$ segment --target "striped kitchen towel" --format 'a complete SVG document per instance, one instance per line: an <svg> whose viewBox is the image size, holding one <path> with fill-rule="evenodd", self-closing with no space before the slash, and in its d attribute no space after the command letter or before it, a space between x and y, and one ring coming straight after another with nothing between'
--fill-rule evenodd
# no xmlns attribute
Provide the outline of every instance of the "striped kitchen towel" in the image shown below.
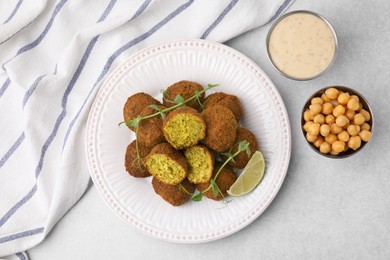
<svg viewBox="0 0 390 260"><path fill-rule="evenodd" d="M105 77L131 54L146 47L160 42L179 38L183 39L200 38L221 42L228 40L244 32L263 25L279 16L293 0L174 0L36 0L0 0L0 211L0 258L12 254L15 258L26 259L27 255L21 252L40 243L64 214L76 203L88 186L89 178L84 148L84 133L89 109L96 93Z"/></svg>

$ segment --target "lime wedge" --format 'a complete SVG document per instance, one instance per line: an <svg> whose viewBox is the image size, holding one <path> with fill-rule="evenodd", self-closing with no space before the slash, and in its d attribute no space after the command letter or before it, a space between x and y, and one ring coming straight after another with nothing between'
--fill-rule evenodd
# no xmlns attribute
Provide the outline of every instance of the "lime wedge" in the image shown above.
<svg viewBox="0 0 390 260"><path fill-rule="evenodd" d="M252 156L245 168L241 174L238 178L232 185L228 191L227 189L227 193L232 196L239 196L244 195L250 192L260 183L264 176L265 164L264 157L260 151L256 151Z"/></svg>

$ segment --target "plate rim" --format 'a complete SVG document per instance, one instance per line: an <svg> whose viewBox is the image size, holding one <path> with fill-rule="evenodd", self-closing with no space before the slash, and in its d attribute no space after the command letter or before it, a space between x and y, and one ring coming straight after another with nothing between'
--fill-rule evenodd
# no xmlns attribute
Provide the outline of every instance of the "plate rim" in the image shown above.
<svg viewBox="0 0 390 260"><path fill-rule="evenodd" d="M199 39L176 39L178 40L165 41L145 48L131 55L127 58L112 71L107 75L95 96L89 111L86 125L85 140L85 149L89 173L94 184L100 195L111 210L132 228L153 238L169 242L191 244L208 242L223 238L237 232L247 226L259 217L269 206L279 192L287 173L291 156L291 128L287 111L283 101L276 87L263 70L252 60L240 52L226 45L220 43ZM110 81L116 81L117 75L121 70L125 70L126 65L133 60L139 59L147 54L155 53L164 48L164 46L174 47L198 46L196 47L216 49L226 54L232 55L234 59L254 74L263 83L267 83L268 87L276 98L277 104L277 112L284 116L284 127L281 128L286 130L284 134L287 140L286 144L287 148L283 153L284 157L283 160L284 166L278 174L280 178L276 184L267 192L266 201L255 205L250 211L249 217L245 218L239 222L224 229L223 232L218 232L214 235L200 236L193 235L190 239L183 238L179 235L169 235L164 231L157 231L151 230L142 223L138 223L137 219L124 211L115 202L104 183L99 175L95 174L96 169L93 168L96 163L91 145L95 143L96 135L93 135L96 128L95 121L98 113L94 111L101 112L101 96L104 90L110 86Z"/></svg>

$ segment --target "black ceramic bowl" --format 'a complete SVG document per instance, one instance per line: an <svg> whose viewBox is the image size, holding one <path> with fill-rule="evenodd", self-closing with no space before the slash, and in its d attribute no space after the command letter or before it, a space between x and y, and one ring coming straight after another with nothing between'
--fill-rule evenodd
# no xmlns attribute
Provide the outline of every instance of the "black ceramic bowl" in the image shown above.
<svg viewBox="0 0 390 260"><path fill-rule="evenodd" d="M339 159L348 157L358 152L364 148L368 142L361 141L361 145L358 149L354 150L350 148L336 155L321 153L319 149L313 143L309 142L306 138L306 132L303 127L306 122L304 118L304 112L308 109L311 104L311 100L315 97L321 97L324 92L329 88L333 87L343 92L347 92L351 95L355 95L358 96L364 110L368 111L370 114L370 120L366 122L370 125L370 131L373 136L374 124L374 120L372 110L364 96L355 90L344 86L330 86L324 88L317 91L309 97L307 101L303 107L301 114L301 128L303 136L305 140L312 149L319 154L326 157L331 158Z"/></svg>

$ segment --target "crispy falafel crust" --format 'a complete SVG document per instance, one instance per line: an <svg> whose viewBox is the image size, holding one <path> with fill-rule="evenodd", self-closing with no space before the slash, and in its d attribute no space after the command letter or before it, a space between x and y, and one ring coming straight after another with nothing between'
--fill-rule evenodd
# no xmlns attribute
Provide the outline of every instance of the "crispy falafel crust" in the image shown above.
<svg viewBox="0 0 390 260"><path fill-rule="evenodd" d="M190 107L184 106L176 109L169 114L163 122L163 132L166 140L177 150L189 147L196 145L200 141L204 139L206 135L206 125L203 117L198 111ZM180 120L180 124L188 124L184 125L180 128L174 125L175 120L184 115L186 115L199 123L199 127L195 128L193 126L187 125L192 122Z"/></svg>
<svg viewBox="0 0 390 260"><path fill-rule="evenodd" d="M152 181L152 185L156 194L157 194L163 199L169 203L174 206L179 206L183 204L190 199L191 195L190 195L181 189L180 189L179 185L169 185L158 180L158 178L154 177L153 177ZM192 184L186 179L184 179L181 183L181 184L189 193L193 193L195 191L196 185Z"/></svg>
<svg viewBox="0 0 390 260"><path fill-rule="evenodd" d="M123 113L124 121L128 121L136 118L141 112L145 107L154 104L160 104L160 102L148 94L146 93L140 92L135 94L134 94L129 97L128 98L125 104L123 109ZM127 126L133 131L135 131L135 127Z"/></svg>
<svg viewBox="0 0 390 260"><path fill-rule="evenodd" d="M228 108L218 105L216 105L206 109L202 112L206 125L206 136L203 143L210 148L218 152L222 152L228 150L234 143L236 136L237 122L232 112Z"/></svg>
<svg viewBox="0 0 390 260"><path fill-rule="evenodd" d="M223 93L225 92L217 92L207 96L207 97L204 104L204 109L206 109L212 107L216 105L220 105L225 107L231 110L237 121L241 119L243 112L243 110L240 101L238 97L234 95Z"/></svg>
<svg viewBox="0 0 390 260"><path fill-rule="evenodd" d="M176 105L173 102L176 96L179 94L185 99L188 99L195 95L196 90L197 91L199 92L205 89L199 84L195 82L183 80L175 83L167 88L165 91L163 103L166 107L170 107ZM201 107L198 100L194 99L195 100L188 101L186 105L200 111ZM200 101L203 105L205 94L206 93L202 93L200 97Z"/></svg>
<svg viewBox="0 0 390 260"><path fill-rule="evenodd" d="M165 142L165 138L162 129L163 122L161 116L159 115L154 117L146 119L140 121L139 126L137 137L139 144L149 147L153 147L159 143ZM143 117L148 116L157 112L158 111L149 106L147 106L141 111L140 115ZM165 109L166 107L162 105L158 105L160 109Z"/></svg>
<svg viewBox="0 0 390 260"><path fill-rule="evenodd" d="M166 143L160 143L154 147L149 154L145 159L145 165L150 174L157 177L160 181L170 185L177 185L186 178L188 170L188 166L185 157L178 151L173 148L170 144ZM171 176L172 172L165 171L161 168L165 168L166 164L156 168L153 166L162 158L167 159L173 161L178 169L179 173L175 176ZM157 155L159 157L154 157Z"/></svg>
<svg viewBox="0 0 390 260"><path fill-rule="evenodd" d="M252 155L259 149L259 146L256 137L251 131L247 129L242 127L238 127L236 135L235 144L245 140L249 142L249 148L251 152L251 156ZM234 161L230 161L228 164L234 168L236 168L242 169L246 166L250 159L245 151L244 151L240 153L234 158ZM232 154L236 153L238 150L238 146L237 146L232 149Z"/></svg>
<svg viewBox="0 0 390 260"><path fill-rule="evenodd" d="M130 143L127 147L125 157L125 168L128 173L132 176L138 178L142 178L151 176L143 164L145 157L150 153L151 149L151 148L146 147L139 144L138 145L139 155L141 159L139 165L137 158L136 142L134 139L134 141Z"/></svg>
<svg viewBox="0 0 390 260"><path fill-rule="evenodd" d="M216 180L216 184L217 184L223 196L219 193L215 197L211 188L208 191L204 192L210 185L210 181L206 183L198 184L197 185L197 189L202 192L205 197L215 200L222 200L223 198L228 196L227 191L235 181L236 181L237 177L234 171L230 166L226 165L221 171L218 176ZM221 163L216 163L213 174L212 179L218 171L222 165Z"/></svg>

